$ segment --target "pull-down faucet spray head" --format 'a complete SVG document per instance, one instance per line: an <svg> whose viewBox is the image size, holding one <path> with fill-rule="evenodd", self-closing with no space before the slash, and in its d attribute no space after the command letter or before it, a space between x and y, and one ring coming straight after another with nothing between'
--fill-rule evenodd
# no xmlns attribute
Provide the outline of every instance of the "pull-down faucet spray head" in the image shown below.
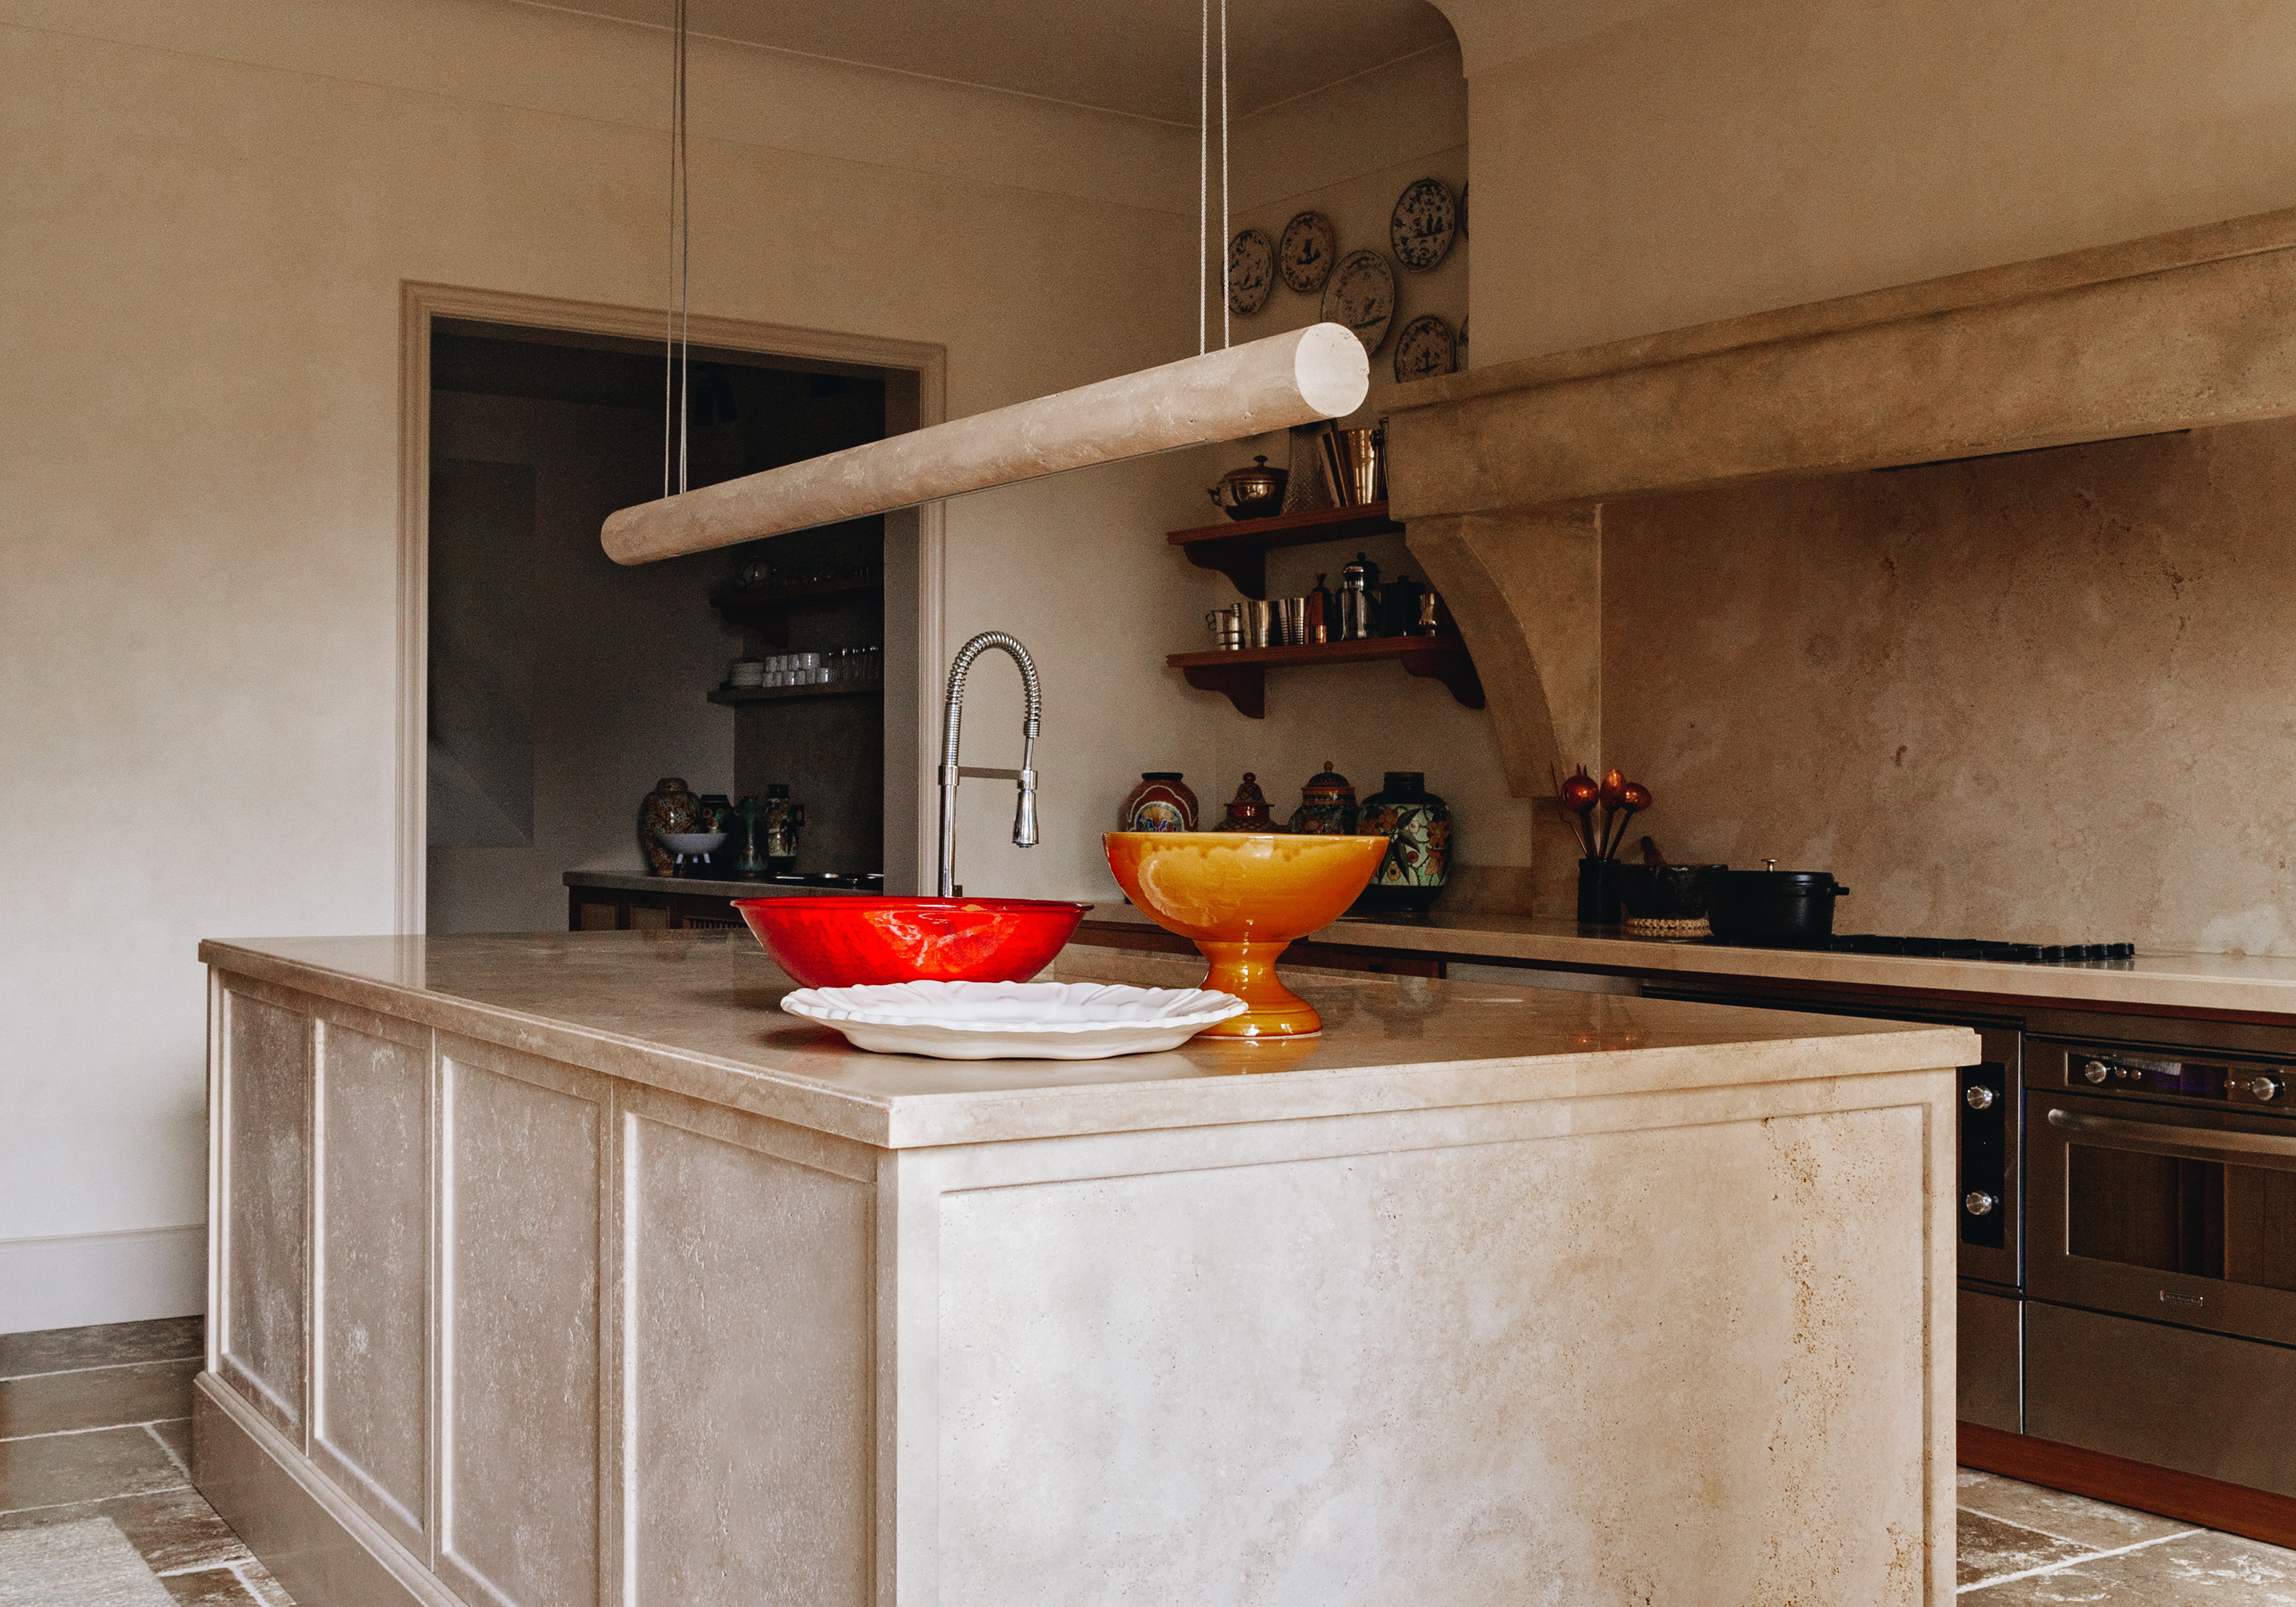
<svg viewBox="0 0 2296 1607"><path fill-rule="evenodd" d="M1033 847L1038 841L1033 749L1041 726L1040 685L1032 659L1016 638L998 630L976 635L960 649L951 665L945 702L942 763L939 767L940 824L937 890L942 897L954 895L955 812L957 787L963 776L1014 780L1019 787L1012 842L1017 847ZM1026 698L1021 763L1018 770L962 767L959 763L960 726L965 684L973 661L989 647L1003 651L1013 659L1021 675Z"/></svg>

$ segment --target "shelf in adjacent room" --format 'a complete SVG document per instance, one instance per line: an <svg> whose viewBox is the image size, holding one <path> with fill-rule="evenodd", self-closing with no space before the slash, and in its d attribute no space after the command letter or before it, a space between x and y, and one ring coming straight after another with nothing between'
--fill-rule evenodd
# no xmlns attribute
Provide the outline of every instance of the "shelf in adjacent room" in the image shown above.
<svg viewBox="0 0 2296 1607"><path fill-rule="evenodd" d="M1373 537L1401 532L1406 527L1389 517L1387 502L1314 510L1168 532L1168 542L1181 548L1194 565L1224 573L1248 598L1265 599L1265 553L1271 549L1326 542L1362 541Z"/></svg>
<svg viewBox="0 0 2296 1607"><path fill-rule="evenodd" d="M736 705L846 695L875 694L882 693L882 679L875 679L772 687L721 687L711 691L706 695L712 703Z"/></svg>
<svg viewBox="0 0 2296 1607"><path fill-rule="evenodd" d="M1464 642L1456 637L1400 636L1292 646L1195 652L1168 655L1167 666L1181 669L1193 688L1226 694L1239 711L1250 718L1265 717L1265 672L1268 668L1393 660L1412 675L1442 681L1461 705L1479 710L1486 705L1482 685Z"/></svg>
<svg viewBox="0 0 2296 1607"><path fill-rule="evenodd" d="M879 578L840 580L783 586L727 587L712 594L711 605L732 623L757 629L775 647L788 647L788 621L792 610L807 605L882 594L883 586Z"/></svg>

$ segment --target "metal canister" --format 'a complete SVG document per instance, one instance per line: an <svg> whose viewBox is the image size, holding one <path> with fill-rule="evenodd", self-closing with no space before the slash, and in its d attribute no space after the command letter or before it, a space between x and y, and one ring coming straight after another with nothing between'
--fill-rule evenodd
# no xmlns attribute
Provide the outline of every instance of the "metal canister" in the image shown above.
<svg viewBox="0 0 2296 1607"><path fill-rule="evenodd" d="M1341 586L1338 594L1338 619L1334 640L1369 640L1377 631L1378 565L1361 553L1341 570Z"/></svg>

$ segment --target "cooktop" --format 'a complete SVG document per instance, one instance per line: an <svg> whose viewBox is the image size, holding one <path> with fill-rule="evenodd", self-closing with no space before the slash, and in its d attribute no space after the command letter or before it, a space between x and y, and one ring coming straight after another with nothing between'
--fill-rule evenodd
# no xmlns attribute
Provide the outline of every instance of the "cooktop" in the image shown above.
<svg viewBox="0 0 2296 1607"><path fill-rule="evenodd" d="M2132 942L2042 945L1965 939L1946 939L1867 934L1849 934L1804 941L1764 941L1759 939L1709 938L1708 942L1723 946L1810 949L1832 952L2029 963L2088 963L2133 960L2136 951Z"/></svg>

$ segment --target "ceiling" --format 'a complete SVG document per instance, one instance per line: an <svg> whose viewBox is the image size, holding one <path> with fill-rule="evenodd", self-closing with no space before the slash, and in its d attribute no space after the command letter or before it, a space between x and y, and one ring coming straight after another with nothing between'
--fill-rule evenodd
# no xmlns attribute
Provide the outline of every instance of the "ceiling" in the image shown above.
<svg viewBox="0 0 2296 1607"><path fill-rule="evenodd" d="M1198 121L1201 27L1198 0L1148 0L1144 4L1080 4L1074 0L689 0L689 26L695 33L1021 93L1191 126ZM1453 43L1451 26L1428 0L1227 0L1231 116L1239 118L1406 56ZM673 0L556 0L560 7L667 28Z"/></svg>

